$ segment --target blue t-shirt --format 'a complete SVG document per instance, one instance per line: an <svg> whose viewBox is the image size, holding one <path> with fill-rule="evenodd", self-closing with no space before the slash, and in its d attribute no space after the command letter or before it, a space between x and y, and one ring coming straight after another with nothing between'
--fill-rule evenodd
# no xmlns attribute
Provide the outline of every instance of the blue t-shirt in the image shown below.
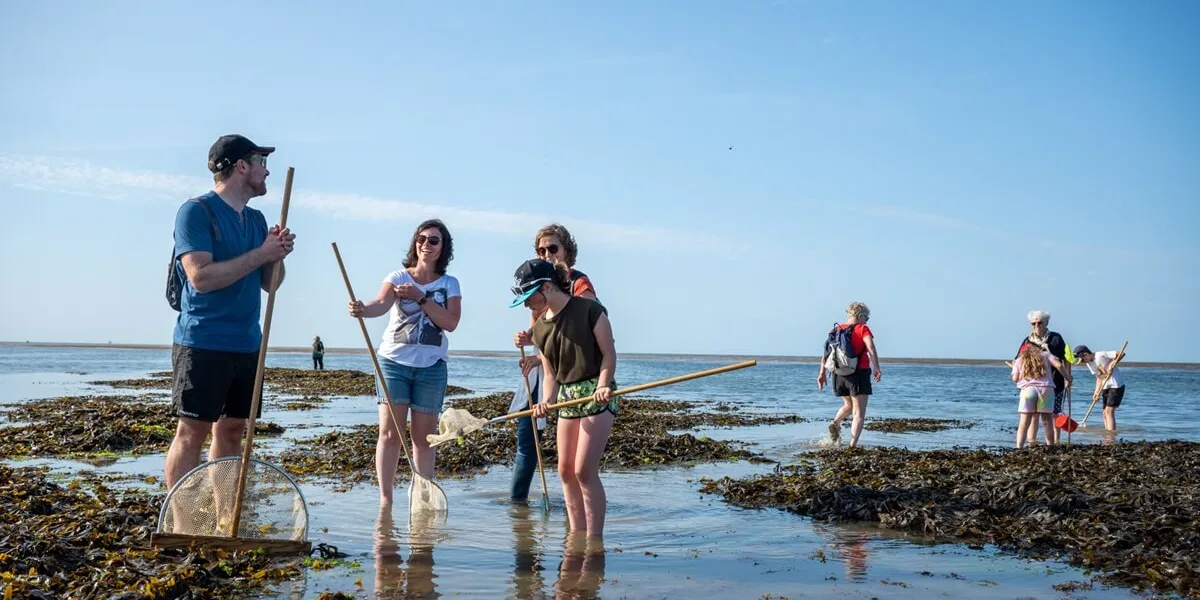
<svg viewBox="0 0 1200 600"><path fill-rule="evenodd" d="M176 256L175 266L182 281L181 308L172 337L176 344L193 348L237 352L257 352L261 343L260 314L263 268L259 268L225 288L204 293L196 292L184 272L178 257L193 251L211 252L214 262L230 260L261 246L266 237L267 227L265 216L259 211L246 205L240 215L213 191L199 197L211 209L216 226L220 233L220 242L214 240L208 214L198 202L185 202L177 212L174 233Z"/></svg>

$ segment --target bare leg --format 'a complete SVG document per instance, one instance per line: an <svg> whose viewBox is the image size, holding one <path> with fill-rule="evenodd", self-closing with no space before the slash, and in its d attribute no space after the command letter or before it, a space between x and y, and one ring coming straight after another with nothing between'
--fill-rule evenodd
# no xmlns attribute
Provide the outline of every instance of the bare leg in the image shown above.
<svg viewBox="0 0 1200 600"><path fill-rule="evenodd" d="M1057 444L1056 435L1055 436L1056 428L1053 423L1053 414L1049 413L1039 413L1038 415L1045 430L1045 440L1047 445L1053 445Z"/></svg>
<svg viewBox="0 0 1200 600"><path fill-rule="evenodd" d="M600 464L604 450L610 435L615 417L610 411L581 419L580 433L576 448L575 471L576 478L582 491L588 539L602 539L606 512L606 494L599 476Z"/></svg>
<svg viewBox="0 0 1200 600"><path fill-rule="evenodd" d="M586 517L583 494L580 484L576 476L577 468L575 463L578 452L581 420L559 418L557 428L558 470L563 489L564 499L569 520L569 531L586 531Z"/></svg>
<svg viewBox="0 0 1200 600"><path fill-rule="evenodd" d="M1116 431L1115 408L1111 407L1107 407L1103 409L1103 413L1105 425L1105 429L1109 431Z"/></svg>
<svg viewBox="0 0 1200 600"><path fill-rule="evenodd" d="M435 468L436 449L430 446L426 436L437 433L438 415L413 411L411 419L412 443L413 460L418 471L421 475L429 479L433 479Z"/></svg>
<svg viewBox="0 0 1200 600"><path fill-rule="evenodd" d="M245 435L248 419L222 417L212 425L213 440L209 452L209 460L215 460L222 457L231 456L240 456L243 450L242 441Z"/></svg>
<svg viewBox="0 0 1200 600"><path fill-rule="evenodd" d="M1035 445L1039 427L1039 420L1035 413L1029 413L1030 417L1027 432L1026 441L1030 446Z"/></svg>
<svg viewBox="0 0 1200 600"><path fill-rule="evenodd" d="M1018 428L1016 436L1016 448L1021 449L1025 444L1028 438L1027 435L1031 422L1036 423L1036 421L1031 413L1019 413L1019 419Z"/></svg>
<svg viewBox="0 0 1200 600"><path fill-rule="evenodd" d="M164 475L168 489L174 486L182 476L200 464L201 460L201 449L208 436L211 427L209 423L185 417L181 417L178 422L176 434L167 452L164 467Z"/></svg>
<svg viewBox="0 0 1200 600"><path fill-rule="evenodd" d="M854 414L853 419L850 447L856 447L864 424L869 396L851 396Z"/></svg>
<svg viewBox="0 0 1200 600"><path fill-rule="evenodd" d="M389 409L386 404L379 404L378 408L379 416L379 431L376 452L376 468L380 491L380 504L388 504L392 502L395 477L401 452L400 438L393 423ZM399 427L404 427L407 420L408 406L403 404L393 405Z"/></svg>

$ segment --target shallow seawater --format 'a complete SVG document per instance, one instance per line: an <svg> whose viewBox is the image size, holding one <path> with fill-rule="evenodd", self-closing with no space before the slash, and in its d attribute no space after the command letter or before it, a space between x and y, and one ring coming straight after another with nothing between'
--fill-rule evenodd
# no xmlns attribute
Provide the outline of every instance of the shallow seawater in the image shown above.
<svg viewBox="0 0 1200 600"><path fill-rule="evenodd" d="M393 508L381 510L377 490L369 481L342 492L319 482L301 484L310 512L310 541L334 546L349 555L346 565L325 571L310 571L306 580L275 586L276 597L313 599L324 591L342 591L359 597L566 598L694 598L717 599L825 597L848 598L1125 598L1137 596L1128 589L1101 587L1069 593L1053 589L1055 585L1089 580L1086 573L1058 562L1025 560L989 547L929 543L921 537L860 525L830 525L775 510L745 510L699 492L699 479L769 472L775 465L740 462L645 470L604 471L609 508L603 553L583 548L568 536L556 473L547 472L551 510L547 516L540 508L540 480L535 477L528 507L508 503L509 466L502 464L475 478L440 480L451 504L444 523L410 518L402 489ZM1005 368L898 364L887 369L869 408L869 417L928 417L961 419L977 423L973 428L910 434L863 433L863 443L923 448L961 446L1008 446L1015 431L1015 394ZM810 423L697 430L697 435L752 442L752 449L784 464L825 442L825 424L840 402L816 391L814 365L765 362L754 368L655 390L662 398L734 402L755 413L797 414L815 419ZM0 348L0 403L81 393L123 393L88 381L129 378L169 369L169 352L158 350ZM1197 439L1194 429L1185 425L1200 415L1200 372L1129 369L1126 401L1119 413L1122 439ZM376 415L372 397L337 398L317 410L289 412L265 409L262 418L289 428L281 439L256 439L256 447L274 448L333 429L374 422ZM452 357L449 382L483 393L513 390L518 383L511 359ZM718 366L719 362L665 359L622 361L619 381L633 384ZM18 464L52 464L66 476L75 470L161 475L162 455L124 458L102 468L71 461L22 461ZM325 367L370 370L367 356L329 354ZM1108 441L1096 428L1102 421L1094 412L1086 429L1072 437L1076 444ZM302 354L271 354L269 366L311 366Z"/></svg>

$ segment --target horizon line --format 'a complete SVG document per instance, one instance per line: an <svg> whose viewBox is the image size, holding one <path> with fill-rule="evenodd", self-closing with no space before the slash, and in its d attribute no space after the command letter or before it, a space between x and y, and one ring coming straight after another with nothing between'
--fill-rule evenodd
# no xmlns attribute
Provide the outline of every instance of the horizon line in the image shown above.
<svg viewBox="0 0 1200 600"><path fill-rule="evenodd" d="M679 359L743 358L775 363L816 363L820 358L816 356L765 354L713 353L618 352L618 357L635 358L664 358L669 357ZM36 347L91 348L144 350L171 350L172 344L153 344L98 342L0 341L0 347ZM1008 359L998 358L993 359L938 357L889 357L885 362L905 364L932 364L987 365L1004 364ZM1200 370L1200 363L1155 361L1151 362L1124 361L1122 366L1149 368L1168 368L1190 370ZM519 355L517 349L509 350L450 350L450 356L496 358ZM270 346L267 353L311 353L311 346ZM356 348L326 347L325 354L361 354L364 349Z"/></svg>

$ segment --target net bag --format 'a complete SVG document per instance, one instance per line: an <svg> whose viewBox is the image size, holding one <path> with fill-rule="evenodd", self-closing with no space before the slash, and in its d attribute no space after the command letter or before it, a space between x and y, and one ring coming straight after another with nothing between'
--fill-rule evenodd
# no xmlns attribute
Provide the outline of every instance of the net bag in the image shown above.
<svg viewBox="0 0 1200 600"><path fill-rule="evenodd" d="M240 456L229 456L202 464L186 474L168 492L159 516L159 533L223 537L229 537L242 461ZM307 538L309 520L307 508L303 495L296 483L282 470L272 464L251 458L248 465L239 529L235 537L246 539L303 541Z"/></svg>

